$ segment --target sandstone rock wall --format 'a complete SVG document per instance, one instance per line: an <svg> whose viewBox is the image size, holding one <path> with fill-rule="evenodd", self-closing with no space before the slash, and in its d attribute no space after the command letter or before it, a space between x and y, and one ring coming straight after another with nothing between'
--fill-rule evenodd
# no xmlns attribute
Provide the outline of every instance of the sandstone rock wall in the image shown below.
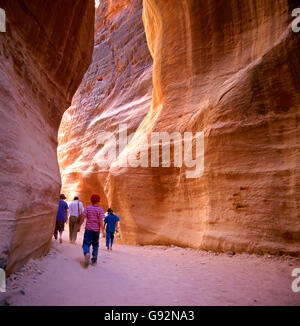
<svg viewBox="0 0 300 326"><path fill-rule="evenodd" d="M55 0L48 1L12 0L0 0L0 7L4 9L6 14L6 33L0 33L0 104L1 124L0 128L1 138L1 181L0 185L2 197L1 203L0 228L0 268L6 268L8 273L15 270L30 258L46 253L49 247L54 227L58 199L61 183L57 159L57 135L62 113L67 109L76 90L89 64L93 49L94 13L94 0L65 1Z"/></svg>
<svg viewBox="0 0 300 326"><path fill-rule="evenodd" d="M58 157L62 175L63 191L71 201L76 193L85 205L89 204L90 195L95 192L100 194L103 208L107 209L108 205L106 188L107 184L108 168L100 168L98 157L103 152L102 145L97 145L96 138L103 131L108 131L117 134L120 123L127 124L129 134L137 129L150 107L152 94L152 59L148 49L142 18L142 0L128 0L124 1L116 0L114 1L101 1L96 13L95 34L95 44L92 62L84 77L81 85L74 96L71 107L64 114L59 132L59 140Z"/></svg>
<svg viewBox="0 0 300 326"><path fill-rule="evenodd" d="M299 114L300 104L300 62L298 56L300 52L300 36L291 31L291 12L297 5L297 1L237 0L172 0L143 0L143 18L149 50L153 58L153 92L151 105L146 101L141 115L136 114L136 110L126 110L114 104L125 99L121 92L112 92L119 81L119 74L113 74L115 66L106 61L101 82L108 76L109 105L103 105L106 101L104 92L102 98L97 98L88 91L94 92L96 86L90 86L88 80L95 82L95 74L91 73L79 90L82 96L77 106L78 92L73 107L67 111L73 114L71 127L82 129L82 121L87 121L84 131L78 131L76 138L69 136L68 129L70 125L66 123L61 130L62 167L66 189L79 189L84 194L101 188L106 195L105 201L114 208L122 220L122 237L125 242L137 244L173 244L216 251L257 252L300 254L299 188L300 184ZM118 159L109 171L90 164L91 158L95 161L103 149L91 144L96 129L90 127L96 124L100 130L113 130L119 122L127 122L136 129L149 135L152 131L181 132L204 132L204 175L200 178L186 179L186 166L179 168L118 168ZM119 24L121 12L133 5L128 1L121 4L122 10L113 10L108 17L114 17L113 32L106 26L99 25L97 32L103 35L101 44L107 43L116 48L119 44L117 36L124 33ZM126 148L126 153L135 155L138 142L136 137ZM133 58L117 54L112 62L132 62ZM72 137L72 143L83 143L80 154L70 145ZM126 103L130 103L130 96L135 87L126 91ZM103 3L104 12L113 2L108 1ZM66 159L76 153L71 162ZM142 69L146 65L140 61Z"/></svg>

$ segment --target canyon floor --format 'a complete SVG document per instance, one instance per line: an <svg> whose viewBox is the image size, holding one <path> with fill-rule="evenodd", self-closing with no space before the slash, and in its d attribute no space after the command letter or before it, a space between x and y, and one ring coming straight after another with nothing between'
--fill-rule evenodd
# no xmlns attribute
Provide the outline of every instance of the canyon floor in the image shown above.
<svg viewBox="0 0 300 326"><path fill-rule="evenodd" d="M64 242L60 244L53 240L50 252L47 256L30 261L19 271L7 277L7 293L0 296L6 300L5 304L22 306L27 305L43 306L54 305L108 305L117 306L140 305L169 306L234 305L300 305L300 293L293 293L291 289L292 278L291 273L294 268L300 267L300 259L289 257L282 257L262 256L243 254L218 254L198 250L175 247L151 246L132 246L115 244L112 252L105 251L105 240L101 238L100 243L98 266L84 267L81 245L82 241L82 233L80 234L76 244L69 244L66 231L64 237ZM25 291L21 295L20 290Z"/></svg>

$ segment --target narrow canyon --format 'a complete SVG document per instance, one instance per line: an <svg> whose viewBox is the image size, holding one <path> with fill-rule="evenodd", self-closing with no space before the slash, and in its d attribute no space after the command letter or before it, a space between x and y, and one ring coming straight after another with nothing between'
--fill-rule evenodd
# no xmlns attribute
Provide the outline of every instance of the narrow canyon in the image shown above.
<svg viewBox="0 0 300 326"><path fill-rule="evenodd" d="M1 188L2 196L0 222L0 267L9 274L18 270L30 259L46 255L51 245L59 194L64 193L70 202L76 194L86 207L92 193L100 193L103 210L112 207L121 220L120 244L127 245L175 246L218 253L263 254L300 256L300 147L299 143L300 93L300 34L292 30L292 11L299 3L295 0L171 0L101 0L96 8L93 0L61 1L0 0L0 6L6 13L6 32L0 33ZM124 155L139 158L139 134L149 136L155 132L204 134L203 175L187 179L188 166L175 167L175 156L171 155L170 167L121 166ZM100 132L109 132L117 138L120 126L127 126L128 134L136 133L125 146L117 142L118 153L110 166L102 166L101 162L107 148L96 140ZM152 152L150 143L146 152Z"/></svg>
<svg viewBox="0 0 300 326"><path fill-rule="evenodd" d="M65 113L60 127L58 155L62 176L63 192L71 199L77 193L87 206L91 192L101 192L103 208L111 206L122 219L121 233L123 244L172 245L224 252L231 251L238 252L300 255L299 184L300 180L299 113L300 38L291 29L291 11L296 5L296 1L238 1L148 0L140 1L121 1L101 1L96 13L94 52L92 62L69 108ZM135 156L139 142L136 136L132 139L109 167L101 167L99 160L104 157L105 147L97 142L97 136L103 131L109 131L118 139L119 125L127 125L128 133L137 132L149 135L153 132L194 132L204 132L204 175L198 178L186 178L186 167L120 167L120 160L124 153Z"/></svg>

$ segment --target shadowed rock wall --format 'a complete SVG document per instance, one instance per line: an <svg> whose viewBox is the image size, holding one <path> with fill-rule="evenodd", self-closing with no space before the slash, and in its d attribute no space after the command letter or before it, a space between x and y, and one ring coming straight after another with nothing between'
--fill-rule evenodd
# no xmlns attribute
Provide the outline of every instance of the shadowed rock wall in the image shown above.
<svg viewBox="0 0 300 326"><path fill-rule="evenodd" d="M6 33L0 33L0 65L1 163L1 192L2 196L0 222L0 268L6 268L8 273L18 268L31 257L36 257L48 251L54 227L58 199L61 183L57 159L57 137L58 129L63 112L69 107L72 97L89 65L93 49L94 13L94 0L65 1L55 0L48 1L36 0L0 0L0 7L4 9L6 14Z"/></svg>

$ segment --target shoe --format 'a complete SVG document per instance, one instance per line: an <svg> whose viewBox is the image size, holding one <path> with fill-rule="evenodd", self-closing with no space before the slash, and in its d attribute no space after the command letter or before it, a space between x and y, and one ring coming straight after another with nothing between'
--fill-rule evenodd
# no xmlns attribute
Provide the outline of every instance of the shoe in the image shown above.
<svg viewBox="0 0 300 326"><path fill-rule="evenodd" d="M110 247L111 252L112 251L112 247Z"/></svg>
<svg viewBox="0 0 300 326"><path fill-rule="evenodd" d="M59 243L62 243L64 241L61 239L59 239Z"/></svg>
<svg viewBox="0 0 300 326"><path fill-rule="evenodd" d="M89 265L90 261L90 255L88 252L85 256L85 266L87 267Z"/></svg>
<svg viewBox="0 0 300 326"><path fill-rule="evenodd" d="M109 250L109 247L107 247L107 250Z"/></svg>
<svg viewBox="0 0 300 326"><path fill-rule="evenodd" d="M96 266L97 265L97 261L92 260L92 266Z"/></svg>

